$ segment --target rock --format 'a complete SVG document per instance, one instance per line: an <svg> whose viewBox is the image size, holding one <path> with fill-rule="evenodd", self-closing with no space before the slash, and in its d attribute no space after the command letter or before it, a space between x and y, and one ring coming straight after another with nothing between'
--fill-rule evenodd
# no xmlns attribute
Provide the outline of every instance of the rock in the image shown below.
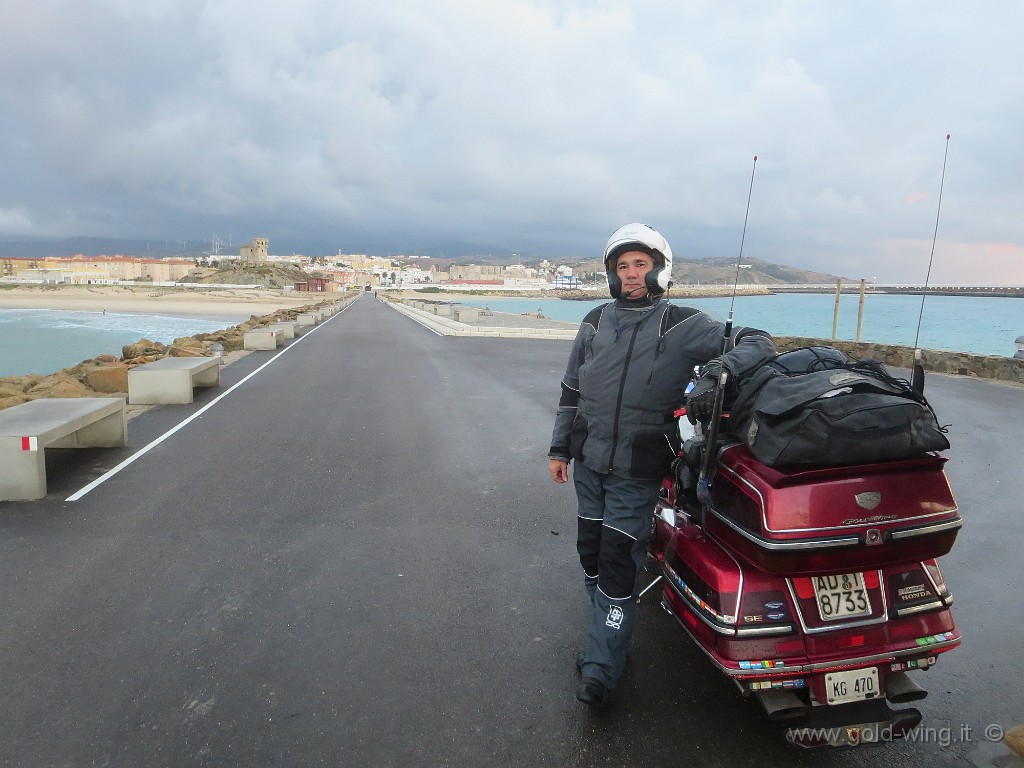
<svg viewBox="0 0 1024 768"><path fill-rule="evenodd" d="M139 341L133 344L127 345L122 348L122 359L127 360L150 355L163 355L166 350L166 345L143 338Z"/></svg>
<svg viewBox="0 0 1024 768"><path fill-rule="evenodd" d="M26 394L26 390L32 385L25 381L29 377L5 377L0 379L0 410L9 407L28 401L32 398Z"/></svg>
<svg viewBox="0 0 1024 768"><path fill-rule="evenodd" d="M1024 758L1024 724L1020 724L1010 729L1005 734L1003 740L1011 750L1019 756Z"/></svg>
<svg viewBox="0 0 1024 768"><path fill-rule="evenodd" d="M174 357L187 357L210 356L210 343L199 339L195 337L182 337L174 340L171 345L167 350L167 355Z"/></svg>
<svg viewBox="0 0 1024 768"><path fill-rule="evenodd" d="M22 395L24 392L23 386L12 381L4 380L0 380L0 398L11 397Z"/></svg>
<svg viewBox="0 0 1024 768"><path fill-rule="evenodd" d="M235 351L244 349L244 333L236 328L225 331L209 335L206 340L210 344L215 342L219 343L223 346L225 351Z"/></svg>
<svg viewBox="0 0 1024 768"><path fill-rule="evenodd" d="M26 392L30 399L42 398L81 397L94 397L96 393L84 384L77 378L62 371L55 374L48 376Z"/></svg>
<svg viewBox="0 0 1024 768"><path fill-rule="evenodd" d="M151 355L145 355L138 357L129 359L124 361L129 368L135 367L146 363L155 361L163 358L163 354L153 354Z"/></svg>
<svg viewBox="0 0 1024 768"><path fill-rule="evenodd" d="M41 381L44 377L38 374L29 374L22 376L13 376L0 378L0 391L16 391L19 393L24 393Z"/></svg>
<svg viewBox="0 0 1024 768"><path fill-rule="evenodd" d="M168 350L168 357L202 357L209 356L204 349L192 347L183 347L176 345L172 345Z"/></svg>
<svg viewBox="0 0 1024 768"><path fill-rule="evenodd" d="M88 370L85 374L86 385L93 390L100 393L124 393L128 391L128 365L118 362L112 364L95 367Z"/></svg>
<svg viewBox="0 0 1024 768"><path fill-rule="evenodd" d="M171 347L204 349L206 345L197 337L181 337L175 339L172 343Z"/></svg>
<svg viewBox="0 0 1024 768"><path fill-rule="evenodd" d="M2 392L0 392L0 410L17 405L25 402L29 402L32 398L24 394L7 396Z"/></svg>

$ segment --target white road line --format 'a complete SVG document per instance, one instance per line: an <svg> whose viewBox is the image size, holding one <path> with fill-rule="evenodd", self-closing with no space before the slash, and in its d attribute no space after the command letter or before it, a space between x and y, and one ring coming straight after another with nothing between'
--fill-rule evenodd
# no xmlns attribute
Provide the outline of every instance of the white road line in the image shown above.
<svg viewBox="0 0 1024 768"><path fill-rule="evenodd" d="M284 347L269 360L246 376L214 399L174 427L98 478L67 498L66 501L71 502L79 500L91 491L114 476L155 447L203 414L236 389L307 338L328 322L339 316L352 304L350 304L334 315L296 339L292 344Z"/></svg>

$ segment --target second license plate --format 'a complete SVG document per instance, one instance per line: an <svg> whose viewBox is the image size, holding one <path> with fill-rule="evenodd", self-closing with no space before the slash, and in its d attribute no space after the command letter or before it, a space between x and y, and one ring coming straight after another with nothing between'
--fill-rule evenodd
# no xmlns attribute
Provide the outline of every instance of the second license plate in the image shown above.
<svg viewBox="0 0 1024 768"><path fill-rule="evenodd" d="M880 693L878 672L877 668L867 668L825 674L825 682L827 702L831 705L854 701L858 701L877 697Z"/></svg>

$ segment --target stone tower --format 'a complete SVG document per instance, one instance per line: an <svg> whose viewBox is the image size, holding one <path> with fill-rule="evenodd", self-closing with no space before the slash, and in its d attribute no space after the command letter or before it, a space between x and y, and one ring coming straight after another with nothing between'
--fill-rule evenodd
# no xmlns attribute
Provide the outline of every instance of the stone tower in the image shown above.
<svg viewBox="0 0 1024 768"><path fill-rule="evenodd" d="M266 238L255 238L250 245L240 245L240 254L241 262L245 265L256 265L268 262L268 250L269 240Z"/></svg>

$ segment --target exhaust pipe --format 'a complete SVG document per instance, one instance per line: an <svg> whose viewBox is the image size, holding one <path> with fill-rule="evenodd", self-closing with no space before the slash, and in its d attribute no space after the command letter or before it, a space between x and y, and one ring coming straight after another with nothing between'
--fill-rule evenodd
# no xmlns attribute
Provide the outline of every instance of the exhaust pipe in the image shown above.
<svg viewBox="0 0 1024 768"><path fill-rule="evenodd" d="M890 672L885 678L884 688L887 700L895 704L901 704L921 700L927 696L927 692L916 684L905 672Z"/></svg>
<svg viewBox="0 0 1024 768"><path fill-rule="evenodd" d="M769 690L754 693L756 697L764 709L769 718L774 721L787 720L803 717L809 713L811 707L794 693L787 690Z"/></svg>

